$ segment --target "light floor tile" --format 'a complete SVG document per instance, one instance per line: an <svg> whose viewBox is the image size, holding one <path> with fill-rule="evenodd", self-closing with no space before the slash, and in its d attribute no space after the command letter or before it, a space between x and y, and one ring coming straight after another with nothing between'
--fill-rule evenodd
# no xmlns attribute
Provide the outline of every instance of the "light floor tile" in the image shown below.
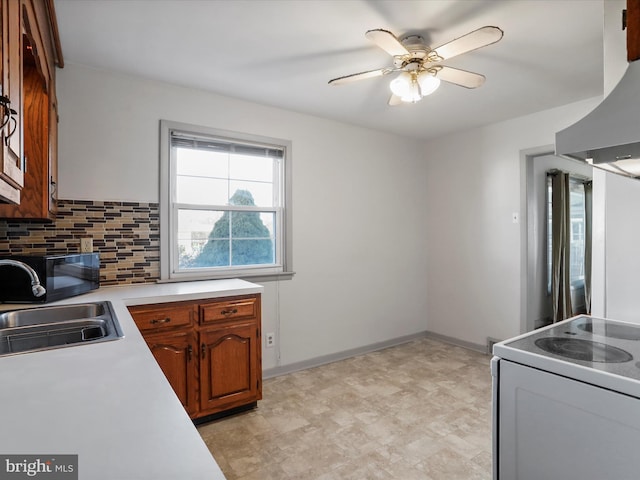
<svg viewBox="0 0 640 480"><path fill-rule="evenodd" d="M199 426L199 431L228 480L373 480L377 479L422 480L489 480L491 476L491 382L488 356L430 339L422 339L398 346L318 367L266 380L263 387L264 398L255 410Z"/></svg>

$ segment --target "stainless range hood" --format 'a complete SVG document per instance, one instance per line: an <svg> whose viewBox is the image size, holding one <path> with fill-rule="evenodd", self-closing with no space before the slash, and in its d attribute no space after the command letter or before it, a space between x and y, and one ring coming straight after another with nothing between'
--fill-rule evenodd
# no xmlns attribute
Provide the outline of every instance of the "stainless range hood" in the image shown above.
<svg viewBox="0 0 640 480"><path fill-rule="evenodd" d="M640 61L630 62L623 77L613 90L592 112L576 123L556 134L556 154L587 162L594 166L624 175L640 179Z"/></svg>

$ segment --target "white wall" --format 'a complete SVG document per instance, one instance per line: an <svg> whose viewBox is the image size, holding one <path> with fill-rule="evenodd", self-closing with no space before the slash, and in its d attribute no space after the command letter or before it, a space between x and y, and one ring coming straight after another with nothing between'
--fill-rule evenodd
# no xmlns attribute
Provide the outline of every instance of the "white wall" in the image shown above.
<svg viewBox="0 0 640 480"><path fill-rule="evenodd" d="M164 119L292 140L293 160L293 267L297 273L292 280L265 283L262 332L280 332L280 360L277 348L263 350L264 367L268 369L420 332L427 329L426 269L427 235L425 164L418 142L340 123L198 91L68 64L58 72L58 93L60 108L59 171L60 199L158 201L159 119Z"/></svg>
<svg viewBox="0 0 640 480"><path fill-rule="evenodd" d="M631 179L613 174L606 174L606 192L605 215L606 220L605 241L606 283L605 287L606 297L604 316L615 319L640 323L640 208L640 181Z"/></svg>
<svg viewBox="0 0 640 480"><path fill-rule="evenodd" d="M519 213L521 223L525 221L521 207L521 151L555 143L555 132L571 124L591 110L599 99L591 99L438 139L425 144L424 151L427 168L427 208L425 213L429 223L426 240L428 246L427 261L427 312L429 331L484 346L488 337L506 339L521 333L521 282L525 281L521 266L521 237L524 233L520 223L513 223L513 213Z"/></svg>
<svg viewBox="0 0 640 480"><path fill-rule="evenodd" d="M525 278L522 271L521 235L526 235L520 225L512 223L512 214L520 212L522 164L519 160L522 151L554 144L556 132L580 119L594 108L602 99L596 98L435 140L425 145L425 157L428 163L428 208L426 214L431 226L427 232L428 258L428 330L476 344L485 344L487 337L506 339L520 333L523 325L520 287ZM640 241L640 210L634 207L640 203L640 182L594 169L594 244L593 301L594 313L640 323L640 258L637 252ZM620 28L620 13L625 4L625 0L608 0L604 2L605 66L605 95L615 86L626 68L624 33Z"/></svg>
<svg viewBox="0 0 640 480"><path fill-rule="evenodd" d="M366 129L208 93L92 69L70 64L58 73L60 108L60 198L76 199L158 201L158 120L165 119L292 140L293 144L294 280L265 283L263 331L279 333L281 349L264 349L264 365L267 370L428 330L479 345L485 345L486 337L507 338L520 333L521 225L512 222L512 214L521 210L521 150L554 143L554 133L577 120L593 108L599 99L593 99L442 138L425 144Z"/></svg>

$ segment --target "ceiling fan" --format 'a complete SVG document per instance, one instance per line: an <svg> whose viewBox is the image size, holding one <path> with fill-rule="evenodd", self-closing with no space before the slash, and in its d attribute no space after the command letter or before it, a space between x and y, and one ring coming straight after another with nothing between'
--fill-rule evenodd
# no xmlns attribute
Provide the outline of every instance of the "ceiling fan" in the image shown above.
<svg viewBox="0 0 640 480"><path fill-rule="evenodd" d="M401 40L388 30L376 29L367 31L365 36L393 57L393 66L339 77L329 81L329 85L339 85L359 80L401 72L389 83L392 94L388 102L392 106L404 103L415 103L438 88L441 80L467 88L477 88L485 82L484 75L442 65L441 62L470 51L498 42L503 37L503 30L494 26L485 26L433 49L426 45L420 35L408 35Z"/></svg>

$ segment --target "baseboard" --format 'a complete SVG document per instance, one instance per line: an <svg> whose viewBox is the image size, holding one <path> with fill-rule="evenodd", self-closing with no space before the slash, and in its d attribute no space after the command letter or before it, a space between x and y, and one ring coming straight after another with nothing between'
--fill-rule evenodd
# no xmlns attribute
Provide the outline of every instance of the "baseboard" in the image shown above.
<svg viewBox="0 0 640 480"><path fill-rule="evenodd" d="M451 337L434 333L429 331L423 331L415 334L399 337L393 339L364 346L306 360L286 365L263 370L263 379L271 378L312 368L347 359L356 356L372 352L399 345L423 338L432 338L439 341L486 354L486 346L464 341Z"/></svg>
<svg viewBox="0 0 640 480"><path fill-rule="evenodd" d="M286 365L263 370L263 379L271 378L299 371L324 365L356 356L407 343L414 340L424 338L428 336L428 332L420 332L415 334L399 337L393 339L339 352L310 359Z"/></svg>
<svg viewBox="0 0 640 480"><path fill-rule="evenodd" d="M470 342L447 336L428 331L424 333L426 337L441 341L450 344L485 354L487 354L487 346Z"/></svg>

